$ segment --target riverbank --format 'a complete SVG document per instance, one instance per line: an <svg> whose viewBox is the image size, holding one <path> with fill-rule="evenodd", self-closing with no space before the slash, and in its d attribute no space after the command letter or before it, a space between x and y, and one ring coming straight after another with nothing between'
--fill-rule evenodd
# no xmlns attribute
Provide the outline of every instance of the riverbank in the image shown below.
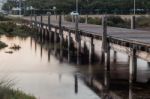
<svg viewBox="0 0 150 99"><path fill-rule="evenodd" d="M18 90L14 90L10 88L12 87L1 85L0 86L0 99L37 99L35 97L30 95L27 95L23 92Z"/></svg>

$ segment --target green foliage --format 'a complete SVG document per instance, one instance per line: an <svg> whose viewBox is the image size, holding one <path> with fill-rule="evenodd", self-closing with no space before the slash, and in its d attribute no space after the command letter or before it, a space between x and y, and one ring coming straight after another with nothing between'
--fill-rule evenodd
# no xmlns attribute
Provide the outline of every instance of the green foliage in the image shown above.
<svg viewBox="0 0 150 99"><path fill-rule="evenodd" d="M13 22L3 22L5 23L0 23L0 34L4 34L10 36L16 36L25 37L29 36L34 35L35 32L33 30L31 31L27 26L23 25L17 25Z"/></svg>
<svg viewBox="0 0 150 99"><path fill-rule="evenodd" d="M101 18L95 17L96 18L88 17L88 23L91 24L101 25Z"/></svg>
<svg viewBox="0 0 150 99"><path fill-rule="evenodd" d="M143 17L139 17L136 19L136 23L137 27L150 27L150 17L149 17L141 16Z"/></svg>

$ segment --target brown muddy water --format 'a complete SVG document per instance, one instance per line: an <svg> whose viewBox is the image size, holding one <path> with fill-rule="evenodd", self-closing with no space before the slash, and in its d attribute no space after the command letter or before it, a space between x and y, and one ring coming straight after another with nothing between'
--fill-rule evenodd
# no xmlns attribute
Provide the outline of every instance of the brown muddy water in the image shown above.
<svg viewBox="0 0 150 99"><path fill-rule="evenodd" d="M117 63L111 63L111 72L104 72L103 66L98 64L94 65L84 65L78 66L72 62L71 64L66 61L68 59L64 59L64 62L60 62L58 56L54 55L54 51L50 49L51 44L45 43L41 43L39 40L31 38L30 37L25 39L17 37L11 37L1 36L0 40L4 42L9 45L7 48L0 50L0 78L12 80L14 84L14 88L19 89L25 92L33 95L37 97L37 99L150 99L150 68L145 61L138 59L137 81L135 84L131 85L128 84L128 56L120 53L118 53L117 58ZM10 49L13 44L20 45L22 49L18 50L14 50ZM5 53L10 51L14 53ZM114 55L112 51L111 56Z"/></svg>

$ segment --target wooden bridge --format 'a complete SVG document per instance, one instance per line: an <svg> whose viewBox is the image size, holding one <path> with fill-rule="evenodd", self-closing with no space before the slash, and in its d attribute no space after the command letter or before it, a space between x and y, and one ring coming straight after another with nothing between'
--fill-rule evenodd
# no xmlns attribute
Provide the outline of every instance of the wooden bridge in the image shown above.
<svg viewBox="0 0 150 99"><path fill-rule="evenodd" d="M94 39L99 40L101 44L101 50L100 55L101 63L105 64L106 70L110 72L110 49L114 50L114 54L118 53L117 52L117 51L125 53L129 56L130 63L129 64L129 82L131 83L136 80L137 58L140 58L148 62L149 66L150 64L150 31L146 31L138 30L134 29L135 22L134 24L135 17L131 17L131 27L132 29L119 28L115 27L108 27L107 24L107 16L103 16L102 19L102 25L94 25L88 24L78 23L78 19L76 16L76 24L71 22L62 21L62 17L60 14L58 20L53 20L52 21L51 16L50 14L45 18L42 17L44 16L36 16L29 18L23 18L29 20L30 22L30 26L39 30L39 33L41 33L41 35L45 35L46 37L51 38L51 33L54 32L54 40L56 43L56 34L58 34L60 38L60 45L62 45L64 32L65 33L67 33L68 45L68 52L70 49L70 42L71 34L75 34L74 35L77 47L77 64L81 63L80 62L80 58L81 44L82 36L87 37L90 39L89 58L89 63L91 63L94 50ZM116 59L116 55L114 55L114 62ZM68 59L70 59L70 57L68 54Z"/></svg>

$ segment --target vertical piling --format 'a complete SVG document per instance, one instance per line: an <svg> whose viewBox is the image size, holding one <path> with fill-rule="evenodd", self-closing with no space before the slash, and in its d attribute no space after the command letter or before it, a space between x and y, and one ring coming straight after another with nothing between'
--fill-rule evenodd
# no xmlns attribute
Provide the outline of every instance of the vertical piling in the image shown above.
<svg viewBox="0 0 150 99"><path fill-rule="evenodd" d="M89 52L89 64L92 64L93 60L94 50L94 46L93 37L91 37L91 42Z"/></svg>
<svg viewBox="0 0 150 99"><path fill-rule="evenodd" d="M70 62L70 52L71 40L71 32L69 30L68 41L68 62Z"/></svg>
<svg viewBox="0 0 150 99"><path fill-rule="evenodd" d="M49 37L49 42L51 42L51 13L48 13L48 26L49 32L49 36L48 39Z"/></svg>
<svg viewBox="0 0 150 99"><path fill-rule="evenodd" d="M43 33L42 35L43 29L43 16L41 14L40 21L40 34L42 40Z"/></svg>
<svg viewBox="0 0 150 99"><path fill-rule="evenodd" d="M60 13L59 18L59 29L60 41L60 61L63 61L63 36L62 23L62 15Z"/></svg>
<svg viewBox="0 0 150 99"><path fill-rule="evenodd" d="M131 29L135 29L135 16L131 16Z"/></svg>
<svg viewBox="0 0 150 99"><path fill-rule="evenodd" d="M80 55L81 47L81 43L80 34L78 28L78 15L74 16L76 17L75 22L76 20L75 25L75 32L76 36L77 50L77 63L79 66L80 62Z"/></svg>
<svg viewBox="0 0 150 99"><path fill-rule="evenodd" d="M106 16L103 16L102 19L102 25L103 29L102 38L102 43L101 56L101 63L102 65L105 61L105 53L107 49L107 20Z"/></svg>
<svg viewBox="0 0 150 99"><path fill-rule="evenodd" d="M130 58L129 69L129 83L131 84L136 81L137 67L137 63L136 50L135 48L131 48L130 52L131 50L130 54Z"/></svg>
<svg viewBox="0 0 150 99"><path fill-rule="evenodd" d="M106 71L110 71L110 48L109 43L106 51L105 54L105 69Z"/></svg>
<svg viewBox="0 0 150 99"><path fill-rule="evenodd" d="M54 37L54 51L56 55L57 47L57 28L55 28Z"/></svg>

